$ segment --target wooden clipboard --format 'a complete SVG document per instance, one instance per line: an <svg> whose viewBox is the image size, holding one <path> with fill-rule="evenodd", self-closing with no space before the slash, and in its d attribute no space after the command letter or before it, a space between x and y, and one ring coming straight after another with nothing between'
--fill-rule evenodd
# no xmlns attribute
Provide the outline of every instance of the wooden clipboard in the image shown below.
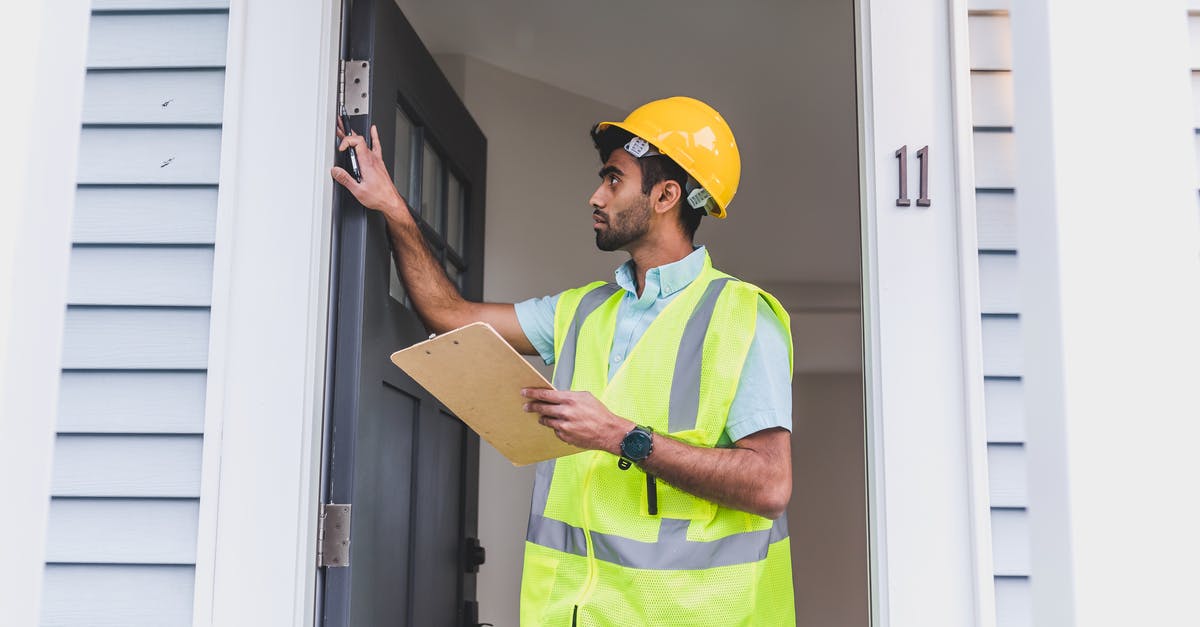
<svg viewBox="0 0 1200 627"><path fill-rule="evenodd" d="M540 424L537 415L523 411L525 400L519 393L522 388L554 389L552 385L522 357L488 323L476 322L391 354L391 361L427 390L517 467L582 451L558 439L552 430Z"/></svg>

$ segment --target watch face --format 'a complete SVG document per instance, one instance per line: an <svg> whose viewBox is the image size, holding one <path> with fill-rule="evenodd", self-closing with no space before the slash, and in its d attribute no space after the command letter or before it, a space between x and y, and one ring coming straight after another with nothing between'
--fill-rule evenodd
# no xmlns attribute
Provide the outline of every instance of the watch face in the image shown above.
<svg viewBox="0 0 1200 627"><path fill-rule="evenodd" d="M652 435L643 430L639 429L635 429L626 435L621 444L621 449L625 456L635 461L640 461L646 458L650 453L652 442Z"/></svg>

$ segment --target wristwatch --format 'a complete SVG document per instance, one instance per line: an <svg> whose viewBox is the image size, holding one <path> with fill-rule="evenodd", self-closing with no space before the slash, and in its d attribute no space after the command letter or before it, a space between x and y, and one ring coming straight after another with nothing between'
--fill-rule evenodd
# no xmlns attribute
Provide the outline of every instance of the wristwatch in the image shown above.
<svg viewBox="0 0 1200 627"><path fill-rule="evenodd" d="M634 463L639 463L645 460L653 451L653 430L649 427L636 426L625 435L620 444L621 457L618 461L618 467L622 470L626 470Z"/></svg>

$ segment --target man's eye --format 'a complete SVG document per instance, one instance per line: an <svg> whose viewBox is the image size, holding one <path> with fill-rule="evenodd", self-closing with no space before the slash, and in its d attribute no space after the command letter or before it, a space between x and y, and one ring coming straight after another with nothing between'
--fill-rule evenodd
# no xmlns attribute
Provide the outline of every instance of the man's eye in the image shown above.
<svg viewBox="0 0 1200 627"><path fill-rule="evenodd" d="M609 179L609 184L612 186L616 186L619 181L619 179L615 176L610 176Z"/></svg>

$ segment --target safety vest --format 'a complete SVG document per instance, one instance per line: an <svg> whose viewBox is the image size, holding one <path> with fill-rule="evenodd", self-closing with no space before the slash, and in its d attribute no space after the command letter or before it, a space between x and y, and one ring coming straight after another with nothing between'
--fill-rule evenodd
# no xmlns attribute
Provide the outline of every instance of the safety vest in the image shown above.
<svg viewBox="0 0 1200 627"><path fill-rule="evenodd" d="M648 477L637 466L620 471L617 457L605 451L586 451L538 465L527 535L521 597L521 624L562 626L795 625L787 517L774 520L723 507L656 480L657 514L648 510ZM763 297L788 330L788 316L778 301L762 290L715 270L707 256L701 274L663 309L609 380L608 363L621 296L615 284L595 283L561 294L555 314L555 388L593 392L613 413L695 446L715 447L721 437L755 330L759 297Z"/></svg>

